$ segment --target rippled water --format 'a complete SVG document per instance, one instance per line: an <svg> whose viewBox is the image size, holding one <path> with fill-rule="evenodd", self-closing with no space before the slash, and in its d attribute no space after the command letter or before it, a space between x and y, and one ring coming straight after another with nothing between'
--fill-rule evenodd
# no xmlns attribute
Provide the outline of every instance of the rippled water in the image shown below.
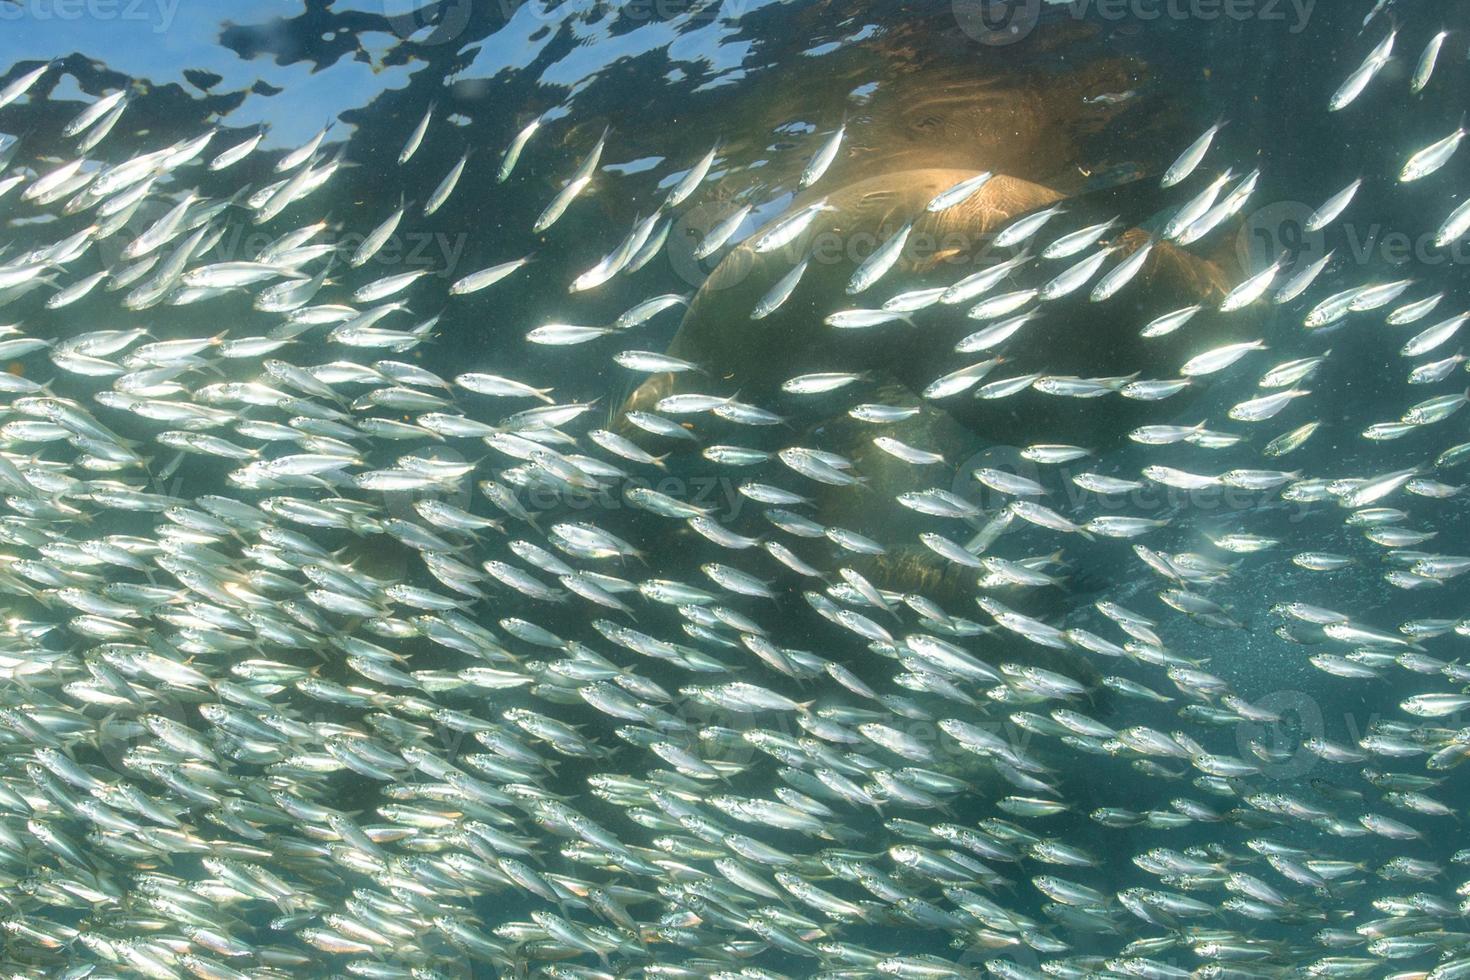
<svg viewBox="0 0 1470 980"><path fill-rule="evenodd" d="M604 126L611 126L602 191L534 246L531 273L445 309L438 342L415 353L434 371L506 359L570 397L617 401L627 384L610 369L566 372L564 352L521 343L526 323L606 319L656 291L692 292L711 269L688 254L705 231L739 202L758 203L740 235L779 212L816 135L850 119L850 148L833 168L833 180L915 166L987 166L1072 193L1158 172L1203 125L1225 118L1219 155L1265 174L1244 228L1212 251L1231 267L1261 268L1283 249L1309 257L1335 247L1349 272L1365 266L1439 273L1444 263L1470 260L1463 250L1427 255L1422 242L1443 215L1438 195L1405 196L1380 176L1396 170L1406 150L1437 138L1461 101L1463 85L1441 83L1413 100L1401 92L1415 55L1396 57L1370 112L1332 119L1320 108L1365 46L1360 5L1181 2L836 4L775 2L546 4L529 2L231 3L225 7L186 0L6 1L0 4L0 61L21 69L46 58L60 63L31 102L6 109L5 128L17 134L70 115L99 94L126 84L135 95L120 129L101 149L113 158L218 124L220 146L265 127L263 148L283 154L330 125L326 146L341 145L352 166L315 202L351 247L402 200L421 203L466 150L471 158L451 206L428 220L408 220L370 267L384 273L423 267L450 279L523 253L529 225ZM587 239L610 246L716 140L736 172L713 172L714 192L678 221L668 250L636 285L618 279L589 296L568 296L557 286L587 267ZM1359 174L1371 177L1353 205L1353 222L1330 242L1299 230L1310 209ZM1397 382L1389 372L1345 358L1317 400L1359 404ZM493 180L505 145L537 115L545 120L509 185ZM408 167L391 165L409 131L432 103L437 121ZM274 236L245 230L224 245L240 256ZM649 327L648 348L659 350L678 322L669 314ZM1336 454L1373 449L1347 437L1305 451ZM1460 76L1464 45L1450 41L1443 61ZM1447 28L1467 14L1456 4L1443 12ZM114 260L104 243L91 260Z"/></svg>

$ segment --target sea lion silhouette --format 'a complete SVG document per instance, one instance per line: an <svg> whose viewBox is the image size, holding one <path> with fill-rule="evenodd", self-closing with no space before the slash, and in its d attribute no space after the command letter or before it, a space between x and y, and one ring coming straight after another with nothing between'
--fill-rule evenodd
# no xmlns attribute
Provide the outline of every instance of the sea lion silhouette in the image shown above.
<svg viewBox="0 0 1470 980"><path fill-rule="evenodd" d="M1059 397L1028 389L1002 399L977 399L971 391L937 401L922 396L927 385L952 370L999 354L1003 361L987 380L1036 373L1065 376L1173 378L1191 353L1243 338L1251 317L1200 314L1185 332L1143 339L1138 330L1156 316L1189 305L1218 303L1228 278L1218 264L1157 241L1137 278L1106 302L1089 302L1088 286L1055 302L1041 304L1040 315L996 351L957 355L955 341L983 325L964 316L968 304L920 309L910 323L897 321L863 329L838 329L823 322L834 309L876 306L899 291L947 285L1020 252L993 248L994 233L1021 216L1059 204L1067 213L1042 231L1033 250L1065 232L1116 216L1137 214L1157 192L1157 182L1141 180L1074 198L1017 176L996 175L973 196L939 213L924 210L935 195L980 172L972 169L924 168L877 174L834 189L810 188L723 258L692 300L667 353L707 367L710 377L686 373L651 375L621 407L650 412L662 397L685 391L722 392L765 407L789 411L797 433L786 427L730 427L733 441L772 449L803 444L803 435L821 428L821 445L846 452L867 482L860 488L805 483L823 523L856 529L888 546L890 554L848 562L881 588L935 597L955 614L989 620L973 606L977 576L916 544L924 520L893 503L895 495L939 486L994 509L1006 502L972 481L973 460L993 451L1040 442L1077 444L1095 450L1118 444L1147 417L1156 420L1158 405L1109 395L1104 400ZM868 254L910 221L912 225L904 251L880 282L854 297L846 292L854 271ZM814 397L783 394L780 385L796 375L828 371L863 373L880 390L857 394L853 388ZM1085 658L1016 641L1003 643L1001 659L1044 664L1093 683L1098 674ZM825 206L799 238L786 247L763 252L754 248L764 232L800 209L818 202ZM913 418L889 427L857 423L845 413L857 401L909 404L920 410ZM945 455L945 471L903 462L872 446L871 438L882 433ZM808 269L786 303L762 319L750 313L783 276L804 259ZM996 286L992 293L1042 284L1081 258L1034 259L1015 282ZM1117 248L1109 267L1152 239L1146 230L1121 224L1104 239ZM1029 595L1027 613L1062 612L1062 591L1040 611ZM1176 395L1183 412L1194 394Z"/></svg>

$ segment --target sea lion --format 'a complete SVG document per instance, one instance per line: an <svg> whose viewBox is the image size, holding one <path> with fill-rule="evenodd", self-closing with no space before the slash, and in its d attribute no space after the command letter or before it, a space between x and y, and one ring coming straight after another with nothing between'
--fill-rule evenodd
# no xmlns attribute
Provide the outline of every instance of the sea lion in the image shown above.
<svg viewBox="0 0 1470 980"><path fill-rule="evenodd" d="M816 370L884 372L917 393L946 372L985 358L954 353L954 342L982 325L965 317L966 305L932 307L915 314L913 327L899 321L865 329L839 329L824 324L825 316L844 307L875 307L897 291L948 284L1013 254L990 246L995 232L1015 218L1063 200L1058 192L1015 176L997 175L972 197L938 214L923 210L928 200L979 171L932 168L871 176L825 194L814 188L795 198L785 214L822 201L827 208L791 246L759 253L754 244L778 216L729 253L697 292L667 352L713 370L724 385L751 399L774 398L782 381ZM1203 337L1223 343L1242 338L1243 319L1201 316L1188 331L1153 340L1139 337L1139 328L1156 316L1192 303L1208 303L1224 294L1226 276L1217 265L1159 242L1135 281L1107 303L1088 304L1086 289L1041 308L1041 316L1001 350L1006 364L996 377L1028 373L1106 377L1147 370L1154 377L1171 377ZM1103 432L1094 405L1026 390L1005 400L978 402L967 394L937 403L980 437L1015 445L1028 433L1054 441L1114 442L1149 412L1134 402L1120 406ZM855 297L844 289L862 258L912 220L907 246L881 281ZM649 409L661 396L710 383L690 376L655 375L628 399L625 409ZM772 287L804 257L808 268L787 303L761 320L750 314ZM1067 268L1076 258L1037 262L1018 279L1037 286ZM1069 229L1083 225L1082 214L1099 213L1122 195L1113 192L1087 201L1071 211ZM1116 237L1118 262L1149 239L1136 228Z"/></svg>
<svg viewBox="0 0 1470 980"><path fill-rule="evenodd" d="M834 309L873 307L900 291L949 284L1015 254L992 248L994 233L1020 216L1069 200L1051 188L1011 175L997 175L970 198L937 213L924 209L937 194L980 173L973 169L923 168L875 175L834 189L812 187L723 258L693 299L667 353L707 367L714 377L669 373L648 378L622 408L651 410L663 396L682 391L724 392L764 406L789 408L798 434L784 428L741 429L739 442L776 448L803 444L802 436L822 429L818 445L843 449L865 481L861 487L808 485L823 523L858 530L889 547L882 557L849 556L848 564L885 591L923 593L955 615L988 620L973 604L979 575L916 544L919 530L933 529L933 521L895 505L897 495L939 487L998 510L1005 498L985 499L970 474L979 455L997 447L1022 447L1036 442L1073 443L1096 449L1119 443L1158 406L1110 395L1106 401L1052 396L1028 388L1004 399L978 400L969 392L938 400L924 398L924 389L939 376L998 353L956 354L955 341L983 325L965 316L966 304L920 309L912 319L863 329L840 329L823 322ZM1001 348L995 378L1030 374L1173 378L1190 353L1243 338L1249 318L1200 315L1188 330L1160 338L1141 338L1138 329L1155 317L1187 305L1217 303L1226 290L1226 274L1217 264L1157 241L1137 278L1106 302L1089 302L1088 286L1041 308L1039 317ZM1039 235L1035 250L1065 232L1135 210L1153 189L1136 183L1062 204L1068 214ZM985 642L996 662L1041 663L1094 685L1100 675L1086 658L1002 634ZM786 395L780 385L794 376L817 371L860 372L886 388L857 397L849 391L813 397ZM853 273L870 253L911 221L907 244L881 281L856 296L848 295ZM876 427L849 419L845 409L857 400L910 404L920 413L896 426ZM797 240L784 248L757 251L763 233L797 210L820 202L824 208ZM944 455L946 466L924 466L901 461L873 446L871 439L881 433ZM1011 284L999 284L993 292L1041 285L1082 258L1035 259ZM761 319L750 314L781 278L803 259L808 269L786 303ZM1108 236L1118 262L1153 238L1147 232L1135 227ZM1035 598L1033 588L1024 599L1029 614L1061 613L1064 603Z"/></svg>

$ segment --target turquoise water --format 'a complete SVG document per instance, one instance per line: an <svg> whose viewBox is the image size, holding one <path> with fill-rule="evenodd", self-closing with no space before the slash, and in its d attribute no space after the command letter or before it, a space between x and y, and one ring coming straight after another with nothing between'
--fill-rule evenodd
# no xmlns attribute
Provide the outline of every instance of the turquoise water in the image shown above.
<svg viewBox="0 0 1470 980"><path fill-rule="evenodd" d="M445 377L482 370L553 387L559 403L594 402L596 426L615 420L634 382L598 348L530 346L523 335L539 323L604 324L649 295L698 293L718 262L693 258L693 247L736 206L753 205L736 241L785 212L805 161L838 125L850 134L825 180L834 187L921 168L990 169L1057 190L1076 225L1116 215L1153 232L1207 177L1165 195L1157 177L1211 122L1226 120L1205 170L1262 171L1259 188L1239 217L1196 249L1231 285L1285 254L1299 265L1336 250L1310 301L1370 280L1414 279L1414 296L1445 290L1441 317L1463 308L1468 250L1425 245L1465 187L1465 157L1415 186L1393 180L1408 155L1452 131L1467 95L1464 33L1452 34L1423 96L1406 91L1421 47L1436 30L1470 26L1464 5L1395 5L1399 52L1349 112L1325 112L1331 94L1389 28L1389 12L1362 23L1372 4L1238 5L1241 16L1211 16L1212 5L1011 4L1008 21L988 4L663 4L163 2L0 3L0 63L13 77L49 59L55 66L26 99L0 110L0 130L23 137L29 160L59 163L74 155L57 130L102 93L128 87L129 109L94 155L110 164L219 126L211 153L265 129L260 149L233 171L191 174L172 187L225 198L243 182L269 183L275 162L329 125L323 146L347 164L325 187L262 229L240 220L227 229L213 261L248 258L285 230L322 218L345 251L405 201L409 217L365 269L339 272L338 284L424 269L410 296L417 317L440 315L434 339L401 358ZM1241 628L1207 629L1178 617L1160 630L1174 655L1202 661L1246 701L1280 711L1281 722L1197 726L1180 721L1175 709L1096 688L1071 704L1108 726L1185 730L1245 759L1258 739L1281 751L1251 783L1253 791L1311 796L1356 814L1372 804L1341 801L1334 790L1365 791L1359 764L1327 764L1300 746L1305 737L1351 745L1413 693L1463 686L1394 668L1372 684L1329 677L1306 659L1316 649L1280 638L1273 604L1307 601L1377 625L1465 616L1462 584L1403 591L1383 581L1384 549L1343 524L1339 509L1252 495L1152 491L1121 506L1172 521L1157 549L1207 552L1207 537L1242 530L1288 541L1269 564L1213 552L1237 571L1209 594ZM1201 794L1182 759L1152 768L1047 748L1070 812L1046 818L1044 834L1103 855L1102 867L1074 875L1109 893L1158 883L1126 859L1154 847L1210 847L1237 857L1254 834L1312 850L1324 836L1306 821L1277 823L1235 800ZM1424 462L1465 437L1464 415L1387 444L1361 438L1364 426L1397 418L1411 402L1463 388L1463 367L1445 384L1406 396L1399 345L1411 329L1354 319L1301 340L1301 304L1254 307L1247 337L1272 337L1271 364L1331 347L1331 357L1310 382L1312 410L1270 424L1272 436L1312 417L1325 428L1280 467L1317 477L1368 476ZM1263 922L1219 917L1273 947L1272 964L1306 964L1326 954L1311 934L1371 908L1372 898L1424 888L1449 897L1463 876L1447 863L1461 842L1444 829L1418 841L1328 837L1333 856L1374 866L1403 853L1451 867L1430 885L1364 876L1355 888L1300 890L1298 913ZM923 325L895 339L754 336L732 361L701 365L748 396L778 398L751 364L880 370L961 365ZM1027 612L1060 626L1098 628L1094 600L1168 614L1125 542L1066 540L1064 588L1026 592ZM626 838L647 838L622 807L586 794L587 777L610 771L641 777L661 764L586 705L516 690L464 704L470 712L550 705L609 755L565 760L547 787ZM49 339L137 323L159 338L261 333L276 323L238 297L123 316L102 293L64 311L15 306L26 334ZM649 557L601 572L704 583L699 564L729 557L610 494L552 494L531 501L552 520L589 520L639 544ZM1209 470L1278 464L1253 457L1223 463L1126 439L1145 411L1112 399L1070 416L1069 431L1097 457L1061 471L1129 475L1152 463ZM877 686L896 669L811 611L800 580L781 574L777 599L742 602L785 647L832 658ZM774 835L790 849L836 846L878 856L899 839L884 822L896 816L976 827L1013 788L954 763L974 783L937 813L843 807L832 841ZM581 294L566 291L716 143L721 154L696 198L672 215L668 243L642 271ZM1041 413L967 400L941 486L993 506L963 474L1048 437ZM704 503L743 535L771 533L735 487L747 477L679 451L643 482ZM979 937L874 916L842 927L842 938L898 955L941 954L974 970L994 954ZM1110 376L1136 349L1102 330L1087 306L1063 312L1067 333L1046 343L1055 373ZM593 621L613 614L588 604L545 610L500 592L472 612L478 623L522 614L565 638L607 648ZM811 445L851 452L836 398L778 428L736 432L745 444L777 450L800 435ZM186 497L227 492L231 461L157 453L152 490ZM365 573L430 585L411 549L333 534L328 546ZM1181 401L1146 405L1149 423L1193 426L1257 392L1246 382L1200 386ZM1163 810L1185 797L1219 812L1183 827L1104 829L1088 814L1101 805ZM529 228L606 128L607 146L590 189L546 235ZM1436 553L1461 555L1470 529L1462 496L1415 503L1415 525L1434 529ZM307 951L287 976L332 976L345 961L270 930L267 904L239 915L252 940ZM513 887L462 900L482 930L556 907ZM743 745L706 754L748 767L710 790L759 797L779 786L772 760ZM815 512L861 532L893 531L912 515L880 513L867 497L822 498ZM1121 915L1107 930L1062 923L1072 956L1114 956L1140 924ZM333 806L358 814L384 803L380 783L340 772L321 782ZM1025 879L1073 869L1033 866L988 895L1019 913L1045 920L1047 902ZM12 254L57 240L52 219L17 206L4 213ZM530 265L484 293L447 300L443 287L472 271L529 255ZM1359 175L1366 179L1345 220L1316 235L1300 227L1312 210ZM832 696L831 683L744 671L739 676L772 683L796 701ZM555 854L566 840L521 817L547 867L573 876L586 869ZM1327 577L1283 560L1304 549L1345 553L1357 564ZM79 259L63 282L122 264L123 234ZM676 310L636 328L639 349L665 351L682 322ZM812 959L778 950L753 954L751 962L794 978L818 974ZM682 641L672 610L641 607L625 625ZM522 126L543 120L508 182L496 180L504 150ZM448 975L493 976L491 965L448 950L426 961ZM449 204L425 219L423 202L466 152L469 160ZM96 531L148 535L152 521L116 512L96 514ZM1133 663L1093 658L1093 676L1115 672L1158 688L1168 682ZM743 727L751 719L681 703L678 717L702 725ZM1032 526L1015 532L1016 556L1051 553L1057 537ZM638 670L670 691L692 682L682 669L640 658ZM414 669L458 669L463 658L415 641ZM288 352L294 364L333 360L342 351L308 337ZM1106 315L1143 322L1164 311L1125 293ZM405 166L395 162L407 136L432 105L426 140ZM1452 770L1434 795L1463 815L1464 777ZM88 910L45 905L26 914L79 926ZM17 963L84 963L79 945L49 961L17 942ZM833 308L798 294L786 315L818 321ZM980 618L968 583L961 599L935 585L951 612ZM312 705L316 721L355 725L362 711ZM327 650L313 667L342 684L356 678ZM1466 638L1449 632L1429 650L1458 664ZM173 205L157 199L127 224L137 235ZM748 314L713 304L721 331L746 330ZM387 493L375 507L411 520L411 495ZM676 939L650 945L653 960L675 964L687 953ZM467 484L446 499L481 514L494 513ZM990 714L1023 748L1054 743ZM311 883L329 903L350 893L345 876ZM17 358L14 373L50 382L51 365ZM923 742L942 743L932 715L905 729ZM1187 971L1200 963L1180 946L1157 957ZM1036 969L1053 954L1024 949L1003 954ZM93 395L106 379L67 379L68 390ZM119 434L146 440L149 427L120 417ZM614 959L621 975L638 976L642 955ZM1024 656L997 639L986 660ZM116 770L121 749L84 756ZM17 616L55 618L16 598ZM1369 762L1422 773L1421 760ZM375 466L402 450L375 445ZM203 877L187 859L172 874ZM1435 476L1458 484L1464 466ZM731 930L698 933L708 946ZM478 445L456 458L482 463Z"/></svg>

